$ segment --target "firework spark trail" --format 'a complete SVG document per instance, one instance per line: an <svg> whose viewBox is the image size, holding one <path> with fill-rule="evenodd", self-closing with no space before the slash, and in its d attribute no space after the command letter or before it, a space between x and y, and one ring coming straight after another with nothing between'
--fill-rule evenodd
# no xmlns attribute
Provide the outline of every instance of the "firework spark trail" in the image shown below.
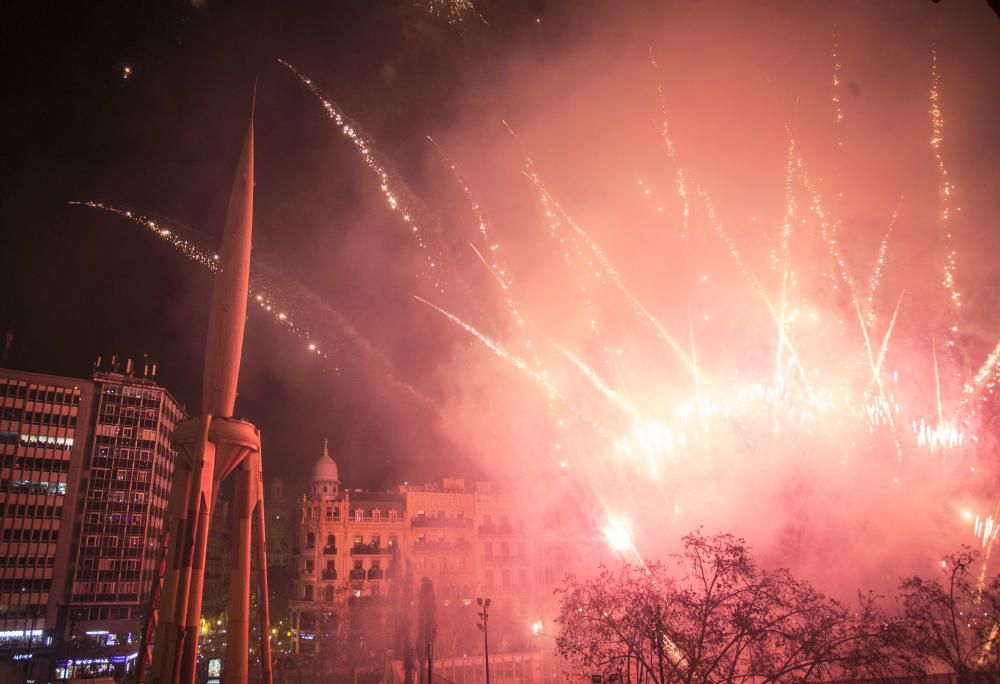
<svg viewBox="0 0 1000 684"><path fill-rule="evenodd" d="M880 364L876 361L867 327L859 304L855 298L854 306L863 335L864 342L871 369L873 381L877 387L880 400L887 406L889 403L881 377ZM889 428L897 454L897 459L901 459L903 452L893 414L891 410L886 413ZM884 344L888 344L888 333Z"/></svg>
<svg viewBox="0 0 1000 684"><path fill-rule="evenodd" d="M796 165L799 180L809 195L811 211L819 221L821 238L826 246L829 254L838 268L840 280L845 284L854 303L857 303L858 298L853 278L842 254L836 236L836 223L831 223L831 213L824 208L821 195L805 169L804 160L797 156Z"/></svg>
<svg viewBox="0 0 1000 684"><path fill-rule="evenodd" d="M423 259L432 276L433 286L439 293L444 293L444 287L441 281L441 267L446 251L440 250L435 258L428 243L424 230L418 222L418 214L427 215L422 205L403 180L390 170L389 165L376 150L370 138L361 132L360 128L317 88L313 81L287 62L279 58L278 62L284 66L318 99L327 115L356 148L363 162L376 176L381 191L391 209L397 213L408 226L419 247L427 253ZM438 244L445 244L439 226L435 225L432 231Z"/></svg>
<svg viewBox="0 0 1000 684"><path fill-rule="evenodd" d="M696 183L695 190L702 200L708 220L714 231L726 247L729 253L751 284L754 291L765 305L775 325L779 325L779 315L753 271L746 263L732 238L726 230L716 211L709 195L703 187ZM793 365L797 368L800 379L810 397L811 401L817 401L817 396L808 379L800 357L794 347L791 339L786 336L784 342L791 356Z"/></svg>
<svg viewBox="0 0 1000 684"><path fill-rule="evenodd" d="M291 308L277 296L277 291L292 292L290 299L306 303L304 308L313 312L309 318L328 320L334 325L337 337L349 340L372 364L371 370L391 388L428 408L437 410L437 403L412 385L396 377L392 363L383 351L365 337L338 311L330 306L310 290L279 275L267 275L268 267L255 259L250 279L249 294L250 303L271 317L272 321L287 331L306 342L306 350L328 359L336 342L329 339L323 346L318 343L320 337L296 321L301 317L291 313ZM215 273L219 272L220 264L215 253L182 236L177 228L151 218L141 212L92 201L70 201L69 205L97 209L122 217L148 230L156 237L165 241L187 258Z"/></svg>
<svg viewBox="0 0 1000 684"><path fill-rule="evenodd" d="M644 568L645 564L634 543L634 531L631 521L625 516L607 510L607 524L602 527L601 531L611 549L620 554L628 560Z"/></svg>
<svg viewBox="0 0 1000 684"><path fill-rule="evenodd" d="M525 321L518 304L510 294L510 282L507 266L499 256L500 244L491 237L489 226L484 214L460 168L441 145L430 136L426 139L434 146L443 162L448 168L467 200L477 223L477 227L490 258L487 260L479 249L470 244L475 253L501 285L504 291L505 305L517 325L524 326Z"/></svg>
<svg viewBox="0 0 1000 684"><path fill-rule="evenodd" d="M998 501L994 514L981 523L979 514L977 515L974 530L975 536L980 537L982 541L984 552L977 588L981 591L985 585L988 566L997 536L1000 531L1000 501ZM994 643L999 625L994 625L991 631L990 644Z"/></svg>
<svg viewBox="0 0 1000 684"><path fill-rule="evenodd" d="M689 233L689 225L690 209L687 189L688 185L687 172L677 161L676 151L674 143L670 133L666 101L662 83L659 77L659 66L652 48L650 46L650 61L654 72L657 77L657 90L661 111L661 134L668 158L675 166L675 178L678 194L682 202L682 239L686 240Z"/></svg>
<svg viewBox="0 0 1000 684"><path fill-rule="evenodd" d="M898 316L905 291L902 291L899 296L890 321L883 338L879 351L876 363L876 373L880 375L888 350L890 341ZM869 383L869 388L872 386Z"/></svg>
<svg viewBox="0 0 1000 684"><path fill-rule="evenodd" d="M129 209L92 201L69 201L68 205L97 209L117 215L145 228L160 239L165 241L189 259L216 273L219 269L219 255L212 252L179 235L176 230L144 215L139 212Z"/></svg>
<svg viewBox="0 0 1000 684"><path fill-rule="evenodd" d="M219 256L209 250L182 236L178 231L139 212L133 210L91 201L71 201L70 205L97 209L117 215L145 228L158 238L165 241L184 256L215 273L220 271ZM272 316L275 321L290 332L308 341L313 338L308 330L297 325L285 307L274 301L269 291L273 289L265 286L259 273L252 273L250 281L249 290L250 300ZM310 351L326 356L314 342L310 342Z"/></svg>
<svg viewBox="0 0 1000 684"><path fill-rule="evenodd" d="M691 349L691 359L695 369L694 375L695 389L695 396L699 418L699 423L702 433L706 432L705 411L704 400L701 386L700 373L698 369L697 352L695 342L694 332L690 306L688 306L688 324Z"/></svg>
<svg viewBox="0 0 1000 684"><path fill-rule="evenodd" d="M548 378L545 373L539 372L532 368L530 364L509 352L498 342L478 330L455 315L417 295L412 295L415 299L435 310L444 316L480 341L498 357L509 362L534 381L545 390L550 400L558 400L564 403L568 403L562 394Z"/></svg>
<svg viewBox="0 0 1000 684"><path fill-rule="evenodd" d="M503 278L487 261L480 251L476 248L474 244L469 243L469 246L473 251L481 262L494 278L503 290L510 290L510 285ZM518 318L517 321L521 325L524 321Z"/></svg>
<svg viewBox="0 0 1000 684"><path fill-rule="evenodd" d="M874 326L877 316L874 301L880 283L888 248L888 242L895 226L903 199L901 195L891 218L885 234L881 242L875 264L869 282L867 300L867 323L870 329Z"/></svg>
<svg viewBox="0 0 1000 684"><path fill-rule="evenodd" d="M833 76L832 77L832 102L834 110L834 117L837 134L837 147L844 147L843 130L844 113L842 107L842 96L841 67L839 59L839 44L836 29L834 26L833 40L832 59Z"/></svg>
<svg viewBox="0 0 1000 684"><path fill-rule="evenodd" d="M971 400L973 400L989 378L992 376L1000 361L1000 341L998 341L996 346L987 356L985 360L971 380L964 385L962 398L957 407L956 412L959 413L963 411Z"/></svg>
<svg viewBox="0 0 1000 684"><path fill-rule="evenodd" d="M596 258L604 272L637 313L653 326L659 337L667 343L685 366L694 373L698 372L688 355L660 322L628 289L618 271L606 256L601 246L593 240L585 230L578 225L550 194L528 161L524 170L525 175L529 178L541 194L544 203L554 209L573 230L575 234Z"/></svg>
<svg viewBox="0 0 1000 684"><path fill-rule="evenodd" d="M940 188L941 213L939 217L939 230L945 246L945 263L943 269L943 285L947 291L954 313L955 319L950 328L948 347L954 347L958 330L958 310L962 306L961 295L956 285L955 274L957 266L957 252L952 241L952 226L951 222L953 186L949 176L949 171L943 159L941 148L943 139L944 123L940 105L940 73L938 67L938 52L935 44L931 52L931 85L929 93L929 113L931 121L931 137L930 142L939 178Z"/></svg>
<svg viewBox="0 0 1000 684"><path fill-rule="evenodd" d="M936 345L932 337L931 342L935 387L936 402L939 426L944 424L944 419L943 406L941 392L941 386L938 361L936 350Z"/></svg>
<svg viewBox="0 0 1000 684"><path fill-rule="evenodd" d="M624 398L604 381L597 372L583 361L575 354L568 349L557 343L554 344L570 362L580 370L580 371L603 396L634 418L637 416L634 407Z"/></svg>
<svg viewBox="0 0 1000 684"><path fill-rule="evenodd" d="M489 25L484 17L480 14L472 0L415 0L416 5L423 6L430 15L443 17L450 24L461 23L470 13L485 24Z"/></svg>
<svg viewBox="0 0 1000 684"><path fill-rule="evenodd" d="M790 138L786 165L785 210L781 233L780 246L781 254L780 258L781 282L778 327L778 336L775 355L775 374L774 383L776 392L780 395L784 382L783 371L784 367L783 356L786 341L789 278L790 274L790 241L792 233L792 223L796 213L796 205L792 187L795 152L795 143L794 138Z"/></svg>

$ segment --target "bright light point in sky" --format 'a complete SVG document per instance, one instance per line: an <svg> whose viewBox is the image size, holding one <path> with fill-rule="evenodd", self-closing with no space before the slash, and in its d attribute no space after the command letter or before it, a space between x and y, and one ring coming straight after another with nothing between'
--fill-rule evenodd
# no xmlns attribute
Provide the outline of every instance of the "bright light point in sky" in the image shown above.
<svg viewBox="0 0 1000 684"><path fill-rule="evenodd" d="M130 78L133 72L131 66L125 64L122 71L122 77L125 81Z"/></svg>
<svg viewBox="0 0 1000 684"><path fill-rule="evenodd" d="M541 631L543 627L543 623L539 620L532 624L532 630L533 634L538 635Z"/></svg>
<svg viewBox="0 0 1000 684"><path fill-rule="evenodd" d="M627 517L609 513L608 516L608 524L603 527L602 531L611 549L617 552L624 553L634 552L633 533L633 528L631 523Z"/></svg>

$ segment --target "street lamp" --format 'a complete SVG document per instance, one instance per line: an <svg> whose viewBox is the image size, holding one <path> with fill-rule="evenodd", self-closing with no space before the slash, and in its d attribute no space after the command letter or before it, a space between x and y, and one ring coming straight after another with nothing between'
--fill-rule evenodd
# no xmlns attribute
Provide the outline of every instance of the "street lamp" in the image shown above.
<svg viewBox="0 0 1000 684"><path fill-rule="evenodd" d="M491 603L491 598L481 598L477 597L477 604L482 608L482 612L478 613L482 621L476 626L483 632L484 638L485 674L486 684L490 684L489 658L488 643L488 609Z"/></svg>

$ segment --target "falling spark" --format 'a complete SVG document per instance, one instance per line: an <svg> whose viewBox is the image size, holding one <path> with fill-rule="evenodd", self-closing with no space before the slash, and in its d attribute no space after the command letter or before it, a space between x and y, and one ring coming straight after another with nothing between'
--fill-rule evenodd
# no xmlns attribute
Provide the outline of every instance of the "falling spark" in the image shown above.
<svg viewBox="0 0 1000 684"><path fill-rule="evenodd" d="M480 341L498 357L510 363L544 389L549 399L562 399L562 395L552 382L544 374L537 371L526 362L510 353L497 341L482 333L474 327L448 311L414 294L415 299L437 311Z"/></svg>
<svg viewBox="0 0 1000 684"><path fill-rule="evenodd" d="M486 23L483 18L476 9L475 4L470 0L415 0L416 5L422 7L432 16L439 16L443 18L450 24L454 24L461 23L467 16L472 15Z"/></svg>
<svg viewBox="0 0 1000 684"><path fill-rule="evenodd" d="M678 164L674 142L670 134L668 112L662 84L659 78L659 67L652 47L650 47L650 60L653 70L657 77L657 90L661 112L661 135L669 160L675 165L675 180L678 194L682 203L681 239L687 240L689 232L690 207L687 190L688 186L688 181L685 169Z"/></svg>
<svg viewBox="0 0 1000 684"><path fill-rule="evenodd" d="M844 143L842 129L842 124L844 119L844 115L842 107L842 95L841 66L839 56L839 44L835 26L833 37L832 64L833 69L832 84L832 102L834 110L834 118L837 129L837 143L838 147L843 147Z"/></svg>
<svg viewBox="0 0 1000 684"><path fill-rule="evenodd" d="M325 97L311 80L286 61L279 59L278 61L296 76L299 80L321 104L328 117L334 122L339 130L353 145L359 154L363 162L375 175L382 193L391 209L398 214L406 225L419 246L425 253L424 262L435 289L440 293L444 293L444 287L442 282L441 265L444 261L443 252L431 250L424 230L416 216L427 213L420 209L420 203L403 180L390 170L387 163L383 161L369 138L331 101ZM439 233L436 241L441 242Z"/></svg>
<svg viewBox="0 0 1000 684"><path fill-rule="evenodd" d="M875 297L881 282L882 273L884 266L888 249L888 242L897 221L899 210L903 200L901 196L893 213L885 234L881 242L871 277L870 276L867 300L867 323L870 328L876 323L876 312L874 304Z"/></svg>
<svg viewBox="0 0 1000 684"><path fill-rule="evenodd" d="M633 537L634 533L632 523L627 517L610 512L607 513L607 524L603 526L601 530L611 550L638 564L643 564L642 559L635 546Z"/></svg>
<svg viewBox="0 0 1000 684"><path fill-rule="evenodd" d="M954 189L941 150L944 132L944 122L940 104L940 75L937 49L935 45L931 52L931 85L929 93L929 110L932 134L930 141L939 177L939 196L941 204L941 211L939 217L939 230L945 247L945 260L943 268L943 284L948 294L951 305L956 311L962 306L961 295L956 285L957 251L953 244L952 209L952 197ZM954 347L958 326L956 321L950 328L949 346Z"/></svg>

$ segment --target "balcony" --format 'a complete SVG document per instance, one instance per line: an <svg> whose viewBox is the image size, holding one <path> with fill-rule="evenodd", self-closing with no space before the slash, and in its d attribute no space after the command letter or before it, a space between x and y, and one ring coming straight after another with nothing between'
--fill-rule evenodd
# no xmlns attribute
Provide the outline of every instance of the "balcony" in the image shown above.
<svg viewBox="0 0 1000 684"><path fill-rule="evenodd" d="M357 581L362 581L366 579L366 572L362 569L352 569L350 572L350 579Z"/></svg>
<svg viewBox="0 0 1000 684"><path fill-rule="evenodd" d="M323 551L323 555L337 555L337 546L324 546Z"/></svg>
<svg viewBox="0 0 1000 684"><path fill-rule="evenodd" d="M494 536L512 535L516 532L511 525L507 524L496 525L491 523L480 525L479 530L479 535Z"/></svg>
<svg viewBox="0 0 1000 684"><path fill-rule="evenodd" d="M414 516L411 520L411 527L430 528L471 528L473 523L472 519L458 516L453 517L441 516Z"/></svg>
<svg viewBox="0 0 1000 684"><path fill-rule="evenodd" d="M337 574L336 570L326 569L322 571L322 580L337 580Z"/></svg>
<svg viewBox="0 0 1000 684"><path fill-rule="evenodd" d="M393 547L383 547L371 544L357 544L351 548L351 556L391 556L393 553Z"/></svg>
<svg viewBox="0 0 1000 684"><path fill-rule="evenodd" d="M373 568L368 571L367 576L368 580L380 580L384 579L384 573L382 569L378 568Z"/></svg>
<svg viewBox="0 0 1000 684"><path fill-rule="evenodd" d="M414 543L414 553L465 553L471 551L472 547L470 543L464 540L448 541L444 540L430 541L421 541L419 540Z"/></svg>

